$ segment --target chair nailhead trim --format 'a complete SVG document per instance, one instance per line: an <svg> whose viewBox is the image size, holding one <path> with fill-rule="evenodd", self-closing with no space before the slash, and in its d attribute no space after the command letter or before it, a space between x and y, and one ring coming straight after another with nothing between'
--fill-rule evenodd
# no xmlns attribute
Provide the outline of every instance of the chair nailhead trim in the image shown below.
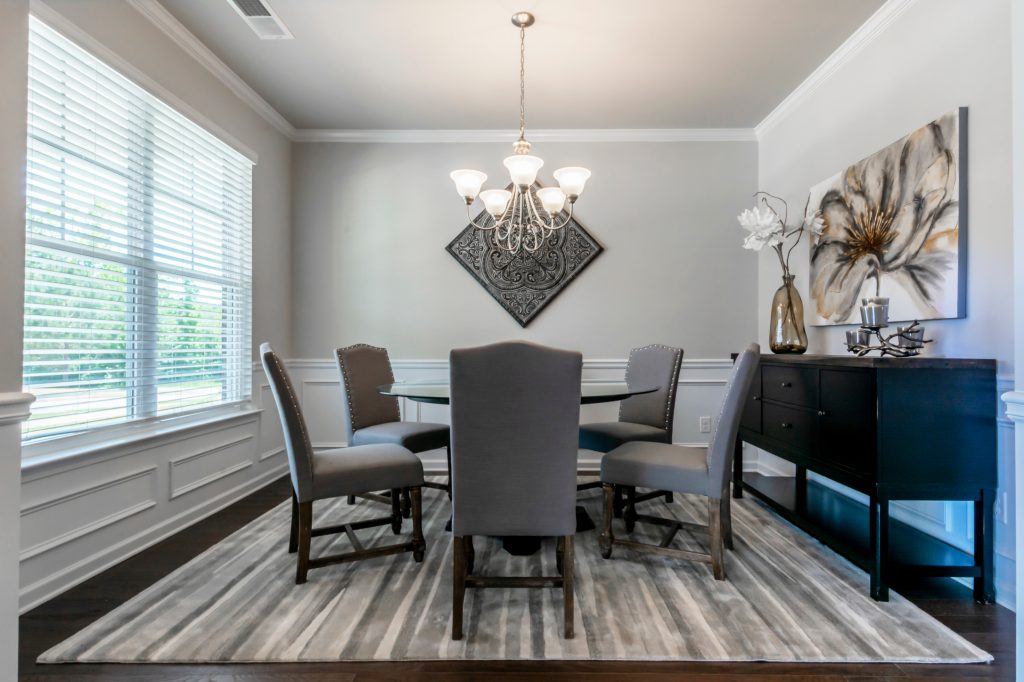
<svg viewBox="0 0 1024 682"><path fill-rule="evenodd" d="M654 348L667 350L673 353L675 359L672 374L676 379L669 388L668 391L663 422L663 427L671 437L673 415L670 414L673 403L673 398L677 388L679 371L682 357L682 353L681 349L668 346L661 344L650 344L645 346L632 349L627 364L625 376L625 380L628 387L629 381L629 370L634 354L641 351ZM622 406L620 402L620 419Z"/></svg>
<svg viewBox="0 0 1024 682"><path fill-rule="evenodd" d="M387 360L389 382L394 384L394 376L388 352L386 348L378 347L368 344L356 344L346 347L336 349L336 358L342 375L348 408L349 417L353 433L360 428L354 404L350 387L350 380L347 367L343 355L346 351L361 349L368 349L382 352ZM394 421L400 421L400 410L399 412ZM394 401L397 412L398 402L397 397Z"/></svg>
<svg viewBox="0 0 1024 682"><path fill-rule="evenodd" d="M301 408L291 385L291 381L279 359L275 352L271 351L268 353L275 366L276 372L280 375L282 384L295 408L300 435L303 442L303 446L306 451L305 456L308 464L310 477L312 480L312 446L306 430L305 422L301 413ZM277 379L271 379L276 382Z"/></svg>

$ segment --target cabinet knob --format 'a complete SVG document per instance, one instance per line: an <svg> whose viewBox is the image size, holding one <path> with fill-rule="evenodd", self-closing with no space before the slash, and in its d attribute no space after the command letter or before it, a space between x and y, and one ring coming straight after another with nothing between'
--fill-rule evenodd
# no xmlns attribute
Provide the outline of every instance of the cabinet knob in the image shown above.
<svg viewBox="0 0 1024 682"><path fill-rule="evenodd" d="M784 429L788 429L792 428L792 424L783 422L780 427Z"/></svg>
<svg viewBox="0 0 1024 682"><path fill-rule="evenodd" d="M754 395L753 398L754 401L760 401L761 397L757 395Z"/></svg>
<svg viewBox="0 0 1024 682"><path fill-rule="evenodd" d="M819 415L817 416L823 417L828 415L828 412L824 410L818 410L817 414Z"/></svg>
<svg viewBox="0 0 1024 682"><path fill-rule="evenodd" d="M792 387L792 383L790 382L781 382L781 387L786 388Z"/></svg>

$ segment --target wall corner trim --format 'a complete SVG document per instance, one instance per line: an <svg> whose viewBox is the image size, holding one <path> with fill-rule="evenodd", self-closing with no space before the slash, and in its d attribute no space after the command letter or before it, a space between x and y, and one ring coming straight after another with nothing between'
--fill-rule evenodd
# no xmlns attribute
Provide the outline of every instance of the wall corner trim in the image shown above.
<svg viewBox="0 0 1024 682"><path fill-rule="evenodd" d="M762 139L765 134L788 116L798 105L832 77L837 71L878 37L900 16L917 2L917 0L887 0L884 4L873 14L852 34L820 65L770 112L754 129L758 140Z"/></svg>
<svg viewBox="0 0 1024 682"><path fill-rule="evenodd" d="M1019 424L1024 424L1024 391L1010 391L1005 393L1001 396L1006 406L1006 415L1008 419Z"/></svg>
<svg viewBox="0 0 1024 682"><path fill-rule="evenodd" d="M156 0L127 0L129 4L170 38L189 55L231 90L235 95L272 126L291 140L295 139L296 130L292 124L217 56L213 52Z"/></svg>
<svg viewBox="0 0 1024 682"><path fill-rule="evenodd" d="M30 404L35 401L35 396L29 393L17 392L0 393L0 426L19 423L27 419L30 415Z"/></svg>

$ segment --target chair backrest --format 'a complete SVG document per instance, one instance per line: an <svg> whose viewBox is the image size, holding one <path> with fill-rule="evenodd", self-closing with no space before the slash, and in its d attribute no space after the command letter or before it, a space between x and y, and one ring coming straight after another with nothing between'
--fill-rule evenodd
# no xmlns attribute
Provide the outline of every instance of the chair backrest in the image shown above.
<svg viewBox="0 0 1024 682"><path fill-rule="evenodd" d="M292 485L299 502L309 501L312 496L312 463L313 451L299 403L290 378L280 359L267 342L260 345L261 362L274 398L281 423L288 460Z"/></svg>
<svg viewBox="0 0 1024 682"><path fill-rule="evenodd" d="M451 473L454 535L522 535L559 536L575 534L576 483L582 354L518 341L450 351L451 428Z"/></svg>
<svg viewBox="0 0 1024 682"><path fill-rule="evenodd" d="M672 430L677 386L683 353L682 349L656 344L633 349L630 354L626 370L626 382L630 389L660 387L654 392L633 396L620 402L619 421L643 424L666 430L668 435L667 442L671 442Z"/></svg>
<svg viewBox="0 0 1024 682"><path fill-rule="evenodd" d="M709 485L709 496L717 498L719 494L727 494L726 490L732 466L735 443L744 405L755 377L760 359L760 346L754 342L737 358L727 385L717 421L717 426L711 438L708 449Z"/></svg>
<svg viewBox="0 0 1024 682"><path fill-rule="evenodd" d="M359 344L335 350L336 358L343 388L343 409L347 438L350 443L356 430L379 424L400 421L399 403L396 397L381 395L376 388L381 385L393 383L395 379L386 349L366 344Z"/></svg>

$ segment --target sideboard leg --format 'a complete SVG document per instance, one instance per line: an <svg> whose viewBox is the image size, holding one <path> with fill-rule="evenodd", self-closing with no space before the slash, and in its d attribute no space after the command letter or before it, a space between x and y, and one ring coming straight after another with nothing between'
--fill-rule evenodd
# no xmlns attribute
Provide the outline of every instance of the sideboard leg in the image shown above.
<svg viewBox="0 0 1024 682"><path fill-rule="evenodd" d="M795 502L797 515L806 516L807 488L807 468L802 466L796 466L795 493Z"/></svg>
<svg viewBox="0 0 1024 682"><path fill-rule="evenodd" d="M980 603L991 603L995 601L993 574L994 570L993 562L994 558L993 538L994 526L994 491L990 489L980 489L978 498L974 502L974 513L975 565L980 569L981 575L974 579L974 600Z"/></svg>
<svg viewBox="0 0 1024 682"><path fill-rule="evenodd" d="M872 496L870 502L871 567L871 576L870 587L871 597L878 601L889 601L887 578L888 550L889 500L883 497Z"/></svg>
<svg viewBox="0 0 1024 682"><path fill-rule="evenodd" d="M732 494L734 498L742 498L743 462L743 441L737 436L734 450L733 471L733 487Z"/></svg>

